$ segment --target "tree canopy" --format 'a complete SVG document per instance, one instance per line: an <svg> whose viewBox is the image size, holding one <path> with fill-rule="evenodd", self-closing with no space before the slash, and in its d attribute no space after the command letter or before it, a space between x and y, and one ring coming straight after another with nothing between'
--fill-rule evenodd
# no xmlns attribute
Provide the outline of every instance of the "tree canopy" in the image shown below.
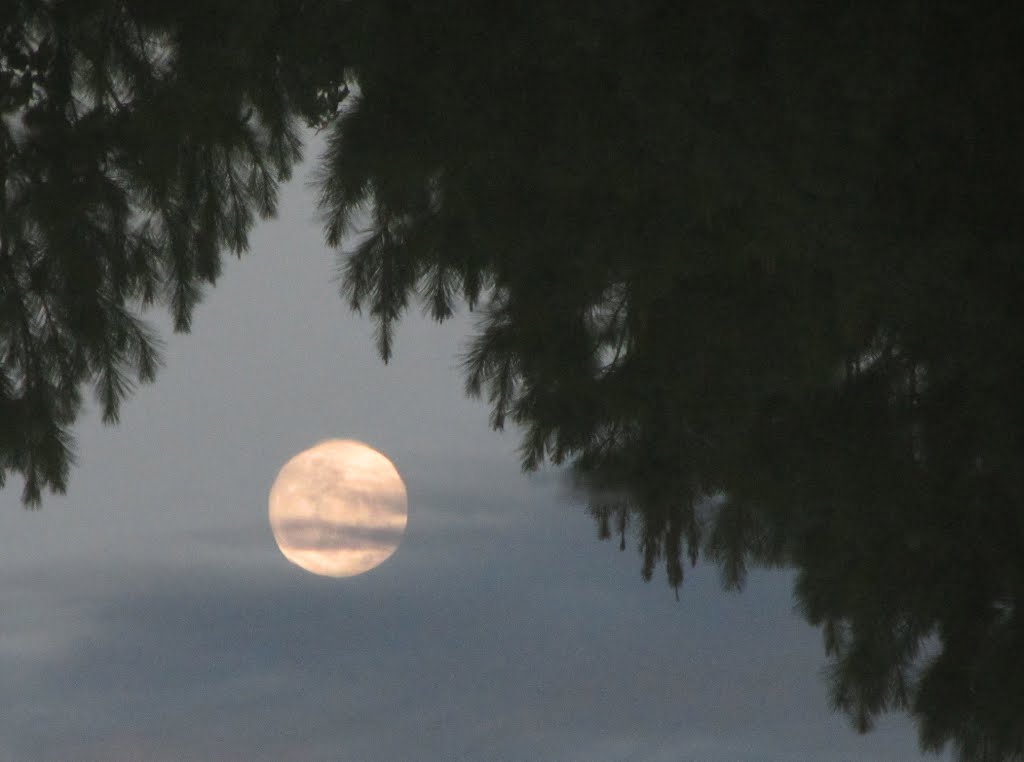
<svg viewBox="0 0 1024 762"><path fill-rule="evenodd" d="M32 2L17 0L0 11L0 273L0 419L0 482L9 468L25 475L24 501L38 505L43 488L64 491L72 454L71 425L80 411L82 386L94 386L106 421L117 421L119 404L135 381L152 381L159 363L158 340L139 318L138 309L156 301L170 306L176 330L187 331L203 286L217 281L223 252L243 253L254 220L274 214L278 182L287 179L300 154L298 119L321 120L343 95L332 76L305 79L319 64L303 27L311 20L286 2L236 3Z"/></svg>

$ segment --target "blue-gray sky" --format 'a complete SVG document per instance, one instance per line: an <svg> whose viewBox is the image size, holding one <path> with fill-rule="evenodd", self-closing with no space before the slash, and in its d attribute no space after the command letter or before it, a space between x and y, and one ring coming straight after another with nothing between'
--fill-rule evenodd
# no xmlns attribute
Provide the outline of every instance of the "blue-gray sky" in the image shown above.
<svg viewBox="0 0 1024 762"><path fill-rule="evenodd" d="M163 314L150 315L167 339L163 372L124 405L120 426L103 427L94 409L76 428L79 458L66 497L47 497L41 512L22 511L16 478L0 494L0 760L650 760L905 760L919 758L913 723L894 715L864 737L828 708L821 635L794 613L790 574L756 573L742 594L722 593L714 567L690 569L678 604L661 577L643 584L637 553L597 540L592 521L566 497L555 472L526 477L519 472L515 432L490 432L486 404L463 397L458 354L473 321L470 314L438 327L414 309L400 327L394 361L385 367L375 355L370 320L349 313L334 284L335 256L323 243L301 171L283 194L279 217L256 228L250 255L231 263L196 313L191 336L171 336ZM267 525L267 492L279 467L300 449L333 436L362 439L389 455L408 484L409 527L398 553L374 572L350 579L318 579L288 564L278 552Z"/></svg>

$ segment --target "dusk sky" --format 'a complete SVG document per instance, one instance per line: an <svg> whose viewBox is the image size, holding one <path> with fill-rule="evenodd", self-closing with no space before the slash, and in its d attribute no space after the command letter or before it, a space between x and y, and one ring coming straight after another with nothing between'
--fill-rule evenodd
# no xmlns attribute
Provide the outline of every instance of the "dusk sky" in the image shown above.
<svg viewBox="0 0 1024 762"><path fill-rule="evenodd" d="M124 404L119 426L102 426L95 404L76 426L77 458L66 497L45 495L42 511L23 511L17 475L0 493L0 603L5 614L0 629L0 760L639 760L904 760L920 758L914 725L901 714L887 716L866 736L829 708L821 634L795 611L790 572L754 572L742 593L724 593L713 564L688 569L678 603L660 572L644 584L636 547L598 541L593 522L554 469L526 477L519 469L517 431L491 432L486 402L465 398L459 356L474 316L464 312L439 327L414 308L399 327L394 358L387 366L376 355L371 320L351 313L336 290L337 254L323 244L305 165L282 193L278 219L257 225L248 256L230 262L195 314L191 335L171 335L166 314L148 313L166 341L162 372ZM408 487L409 524L398 552L375 571L343 580L315 577L286 562L275 545L267 520L267 493L279 469L292 455L331 436L363 440L391 458Z"/></svg>

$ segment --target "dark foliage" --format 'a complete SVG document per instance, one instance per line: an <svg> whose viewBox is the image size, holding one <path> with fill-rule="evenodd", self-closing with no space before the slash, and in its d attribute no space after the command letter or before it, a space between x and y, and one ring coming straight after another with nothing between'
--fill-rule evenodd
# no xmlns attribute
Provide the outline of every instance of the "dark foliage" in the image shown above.
<svg viewBox="0 0 1024 762"><path fill-rule="evenodd" d="M321 175L322 206L332 244L357 227L364 238L343 260L344 293L378 320L381 355L392 352L395 324L417 295L436 318L445 319L460 298L480 308L480 323L466 354L467 389L491 402L493 424L521 426L523 464L572 463L602 536L637 537L645 579L661 564L673 588L702 552L721 564L727 586L739 587L751 566L793 566L801 608L825 632L835 703L863 729L882 711L905 708L917 716L925 749L953 743L964 760L1015 758L1022 753L1024 684L1016 670L1024 557L1024 413L1017 390L1024 387L1024 268L1020 179L1022 172L1021 14L947 4L895 3L883 13L865 6L795 3L782 12L752 2L589 4L585 11L550 2L498 11L472 3L415 4L358 3L354 14L372 47L355 55L360 97L334 126Z"/></svg>
<svg viewBox="0 0 1024 762"><path fill-rule="evenodd" d="M139 309L154 302L169 305L178 331L187 331L204 284L216 282L224 250L242 254L254 220L274 213L277 186L300 157L296 115L314 123L336 108L340 94L302 83L302 74L319 60L299 32L316 9L299 18L292 3L181 2L18 2L5 3L0 14L0 344L0 482L9 468L25 476L24 502L38 505L42 489L64 491L73 450L70 428L81 407L81 388L92 386L107 421L117 421L120 403L136 381L152 381L159 363L158 341L138 316Z"/></svg>

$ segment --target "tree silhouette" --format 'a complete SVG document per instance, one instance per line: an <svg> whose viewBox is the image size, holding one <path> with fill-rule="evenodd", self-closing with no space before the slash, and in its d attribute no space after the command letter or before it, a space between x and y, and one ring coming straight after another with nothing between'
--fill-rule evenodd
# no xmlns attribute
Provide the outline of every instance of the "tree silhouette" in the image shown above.
<svg viewBox="0 0 1024 762"><path fill-rule="evenodd" d="M170 305L176 330L187 331L203 285L217 281L224 249L241 255L254 219L274 214L277 187L300 156L296 117L315 123L334 111L342 94L327 76L300 88L298 79L319 51L303 49L295 27L311 20L276 2L240 3L223 0L214 3L22 2L4 5L0 43L0 179L0 353L4 358L0 383L0 482L9 468L25 475L24 502L38 505L43 488L64 491L73 447L69 428L81 408L81 387L93 385L106 421L117 421L120 403L135 381L152 381L159 361L157 339L138 317L138 308L157 302Z"/></svg>
<svg viewBox="0 0 1024 762"><path fill-rule="evenodd" d="M522 464L570 463L588 494L600 536L636 534L645 579L662 563L673 588L701 550L721 565L726 586L740 587L750 566L793 566L804 615L825 632L835 704L864 729L884 710L906 709L917 717L925 749L953 743L962 759L1003 759L1022 754L1021 683L1011 665L1017 634L1021 530L1021 337L1020 94L1014 87L1021 19L1003 12L967 12L952 3L894 5L885 12L799 3L780 15L743 1L702 8L661 3L590 4L584 14L551 3L502 11L456 2L426 8L395 2L356 4L352 16L375 47L355 54L359 99L333 126L319 184L329 242L356 231L363 239L342 261L344 294L377 319L382 357L393 352L395 324L417 297L440 320L462 299L481 314L466 355L467 390L488 398L496 428L510 420L523 429Z"/></svg>

